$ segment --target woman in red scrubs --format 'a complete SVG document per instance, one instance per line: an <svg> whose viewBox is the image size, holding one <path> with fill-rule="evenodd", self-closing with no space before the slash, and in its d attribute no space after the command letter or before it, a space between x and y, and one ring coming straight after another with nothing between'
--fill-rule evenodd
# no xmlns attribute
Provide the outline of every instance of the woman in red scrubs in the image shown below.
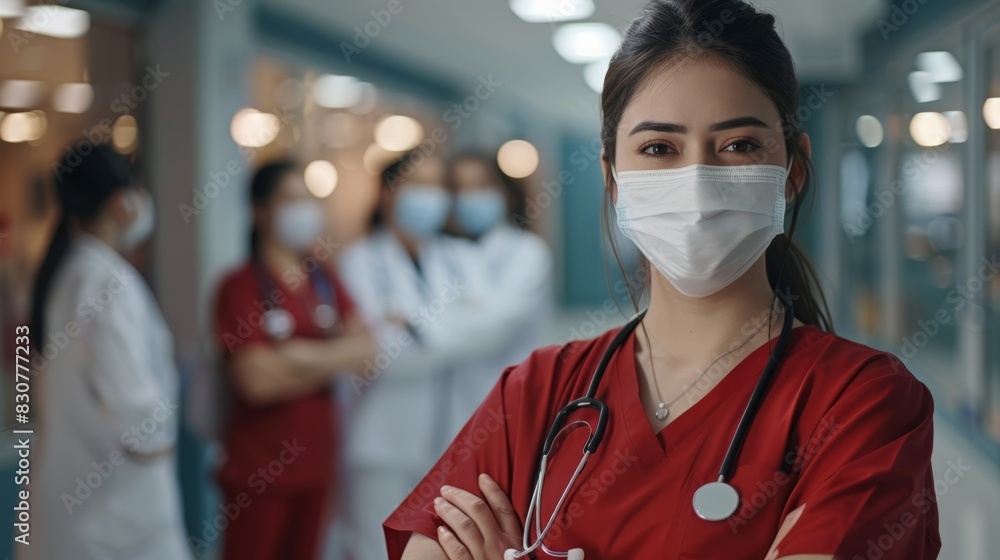
<svg viewBox="0 0 1000 560"><path fill-rule="evenodd" d="M224 559L243 560L285 558L314 559L323 536L324 515L334 494L336 440L334 401L330 386L336 375L359 367L373 355L371 338L357 320L352 303L329 268L331 244L326 237L323 206L308 192L299 167L289 162L276 162L259 169L250 188L254 212L250 262L226 277L219 292L215 316L220 347L235 389L224 442L226 458L218 475L229 525L225 533Z"/></svg>
<svg viewBox="0 0 1000 560"><path fill-rule="evenodd" d="M592 375L619 329L593 339L540 349L524 362L509 369L433 469L384 524L390 559L521 558L525 543L535 558L563 557L601 559L847 559L914 560L935 558L940 548L931 456L933 403L929 391L893 356L835 336L811 268L790 240L812 175L809 140L798 117L798 85L789 53L775 31L773 18L738 0L652 1L630 27L606 74L602 97L602 155L608 202L615 205L618 227L643 251L648 273L635 277L649 310L611 356L595 394L608 408L604 440L580 467L583 448L599 421L594 409L571 411L548 456L542 487L536 486L543 444L557 414L567 403L587 394ZM718 479L734 488L731 514L715 515L695 493ZM760 404L741 437L734 436L750 401ZM540 489L540 522L528 516L534 490ZM721 467L734 440L738 445L734 463ZM762 398L750 399L761 378L765 390ZM773 355L778 365L762 375ZM786 203L792 215L785 233Z"/></svg>

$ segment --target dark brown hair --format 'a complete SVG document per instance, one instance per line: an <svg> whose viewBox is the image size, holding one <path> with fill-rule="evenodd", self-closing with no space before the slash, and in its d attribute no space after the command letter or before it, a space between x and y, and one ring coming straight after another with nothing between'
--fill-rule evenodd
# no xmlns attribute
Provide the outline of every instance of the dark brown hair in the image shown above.
<svg viewBox="0 0 1000 560"><path fill-rule="evenodd" d="M628 26L622 44L612 58L605 78L601 102L602 127L601 137L608 169L605 177L604 228L620 267L622 262L610 231L611 187L613 180L610 169L615 160L617 131L623 112L649 75L664 68L667 63L686 64L707 55L723 62L758 86L776 106L781 117L787 154L806 167L806 178L791 205L791 219L787 234L778 235L767 249L765 259L768 278L773 290L787 294L794 302L795 317L804 323L832 332L833 328L828 307L814 271L805 255L791 240L796 228L800 210L815 174L811 161L801 145L803 135L802 124L796 117L799 106L799 88L790 54L775 30L775 18L771 14L760 12L742 0L650 0L641 15ZM633 304L637 308L645 282L636 290L636 281L625 274Z"/></svg>

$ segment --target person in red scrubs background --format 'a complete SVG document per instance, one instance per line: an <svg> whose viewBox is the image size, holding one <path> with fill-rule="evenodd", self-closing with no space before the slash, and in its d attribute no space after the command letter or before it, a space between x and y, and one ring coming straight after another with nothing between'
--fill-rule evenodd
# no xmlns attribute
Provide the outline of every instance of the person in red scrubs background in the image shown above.
<svg viewBox="0 0 1000 560"><path fill-rule="evenodd" d="M894 356L836 336L812 268L791 240L811 180L810 143L799 119L799 88L790 54L775 30L775 18L739 0L653 0L630 26L607 71L602 96L602 160L610 218L646 257L640 274L629 274L636 306L647 305L645 317L612 356L595 396L608 406L609 418L603 440L570 485L597 417L592 409L571 413L549 456L541 497L540 523L525 522L537 478L543 442L557 413L569 402L586 394L590 378L618 329L595 338L537 350L525 362L509 368L443 456L384 525L390 558L499 560L544 536L533 558L561 557L579 548L591 559L750 559L819 560L836 558L933 559L941 547L931 465L933 401L929 392ZM707 520L693 510L694 493L704 484L714 482L757 381L770 357L787 308L775 303L779 292L793 303L788 344L726 480L740 496L735 513L721 520Z"/></svg>
<svg viewBox="0 0 1000 560"><path fill-rule="evenodd" d="M353 305L326 261L331 259L325 231L324 209L308 190L298 166L288 161L265 165L255 174L250 191L254 211L250 261L226 277L218 293L215 317L220 348L234 389L224 440L226 457L218 475L227 508L237 508L225 533L224 559L243 560L285 558L315 559L323 537L324 517L335 494L337 434L332 383L336 376L359 368L374 354L371 338L356 316Z"/></svg>

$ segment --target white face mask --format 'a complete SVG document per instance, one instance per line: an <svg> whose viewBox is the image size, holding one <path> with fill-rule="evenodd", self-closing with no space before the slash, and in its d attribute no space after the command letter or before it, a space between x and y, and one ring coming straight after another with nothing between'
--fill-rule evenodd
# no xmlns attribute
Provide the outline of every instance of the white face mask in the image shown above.
<svg viewBox="0 0 1000 560"><path fill-rule="evenodd" d="M787 169L772 165L714 166L697 164L678 169L613 172L617 186L617 222L624 235L633 241L652 264L683 294L690 297L703 297L716 293L744 274L765 251L774 237L783 232L785 205L785 182L791 166Z"/></svg>
<svg viewBox="0 0 1000 560"><path fill-rule="evenodd" d="M324 209L319 202L303 200L283 204L276 210L275 219L275 232L279 240L290 248L297 251L306 251L312 248L323 231L326 224Z"/></svg>
<svg viewBox="0 0 1000 560"><path fill-rule="evenodd" d="M135 213L135 217L122 232L121 240L123 248L127 251L131 251L150 238L155 228L155 211L151 197L137 189L129 189L124 193L125 200Z"/></svg>

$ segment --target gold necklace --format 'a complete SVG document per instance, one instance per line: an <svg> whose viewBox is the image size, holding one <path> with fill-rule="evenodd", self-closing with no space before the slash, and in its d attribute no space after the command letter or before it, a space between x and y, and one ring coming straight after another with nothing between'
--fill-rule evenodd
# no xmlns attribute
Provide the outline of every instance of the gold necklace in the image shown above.
<svg viewBox="0 0 1000 560"><path fill-rule="evenodd" d="M661 396L653 364L651 348L649 362L653 381L654 389L659 402L654 416L660 421L665 421L668 417L670 412L669 408L690 391L707 373L716 363L724 357L729 355L741 348L761 330L765 324L769 323L773 316L773 312L769 312L768 317L766 317L746 336L728 351L715 358L680 394L668 403L664 402Z"/></svg>

